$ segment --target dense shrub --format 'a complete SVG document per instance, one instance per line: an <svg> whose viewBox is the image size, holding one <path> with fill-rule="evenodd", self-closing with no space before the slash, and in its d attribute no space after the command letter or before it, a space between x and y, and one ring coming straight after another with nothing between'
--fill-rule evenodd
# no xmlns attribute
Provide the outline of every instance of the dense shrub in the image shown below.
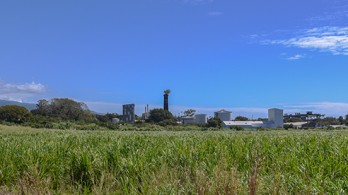
<svg viewBox="0 0 348 195"><path fill-rule="evenodd" d="M240 126L231 126L230 129L238 131L240 131L244 130L244 128Z"/></svg>

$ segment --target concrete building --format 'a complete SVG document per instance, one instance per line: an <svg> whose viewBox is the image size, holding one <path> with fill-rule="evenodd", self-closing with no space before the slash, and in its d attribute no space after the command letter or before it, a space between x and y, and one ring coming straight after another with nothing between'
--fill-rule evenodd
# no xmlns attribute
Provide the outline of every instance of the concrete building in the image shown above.
<svg viewBox="0 0 348 195"><path fill-rule="evenodd" d="M196 114L195 117L195 123L200 124L207 124L207 120L208 120L207 114Z"/></svg>
<svg viewBox="0 0 348 195"><path fill-rule="evenodd" d="M123 121L127 123L134 123L135 121L135 104L125 104L127 105L123 105Z"/></svg>
<svg viewBox="0 0 348 195"><path fill-rule="evenodd" d="M232 117L232 112L224 110L223 108L222 110L215 112L214 113L214 117L217 118L218 118L222 121L231 121Z"/></svg>
<svg viewBox="0 0 348 195"><path fill-rule="evenodd" d="M269 127L267 128L283 128L284 124L283 119L283 110L281 109L273 108L268 110L268 121Z"/></svg>
<svg viewBox="0 0 348 195"><path fill-rule="evenodd" d="M186 116L180 117L181 123L184 124L206 124L208 119L206 114L196 114L198 115L190 116Z"/></svg>
<svg viewBox="0 0 348 195"><path fill-rule="evenodd" d="M195 124L195 117L193 116L182 116L184 117L180 117L180 119L183 125L184 124L186 125L191 124Z"/></svg>

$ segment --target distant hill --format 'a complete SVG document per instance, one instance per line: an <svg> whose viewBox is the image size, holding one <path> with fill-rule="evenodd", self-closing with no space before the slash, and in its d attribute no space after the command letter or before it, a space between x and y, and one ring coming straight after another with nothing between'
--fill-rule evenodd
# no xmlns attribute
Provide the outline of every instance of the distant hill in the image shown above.
<svg viewBox="0 0 348 195"><path fill-rule="evenodd" d="M28 110L32 110L36 108L36 104L28 103L23 103L14 101L0 100L0 106L11 105L15 105L22 106L28 109Z"/></svg>

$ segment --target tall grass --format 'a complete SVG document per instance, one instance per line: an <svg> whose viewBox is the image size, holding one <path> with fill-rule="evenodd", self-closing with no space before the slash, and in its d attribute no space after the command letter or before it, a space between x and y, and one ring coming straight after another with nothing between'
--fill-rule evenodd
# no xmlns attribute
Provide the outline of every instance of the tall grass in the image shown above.
<svg viewBox="0 0 348 195"><path fill-rule="evenodd" d="M33 130L16 127L10 127L0 126L0 191L7 193L43 194L47 193L140 194L270 194L310 194L314 193L343 194L348 192L348 132L289 132L283 131L257 132L138 132L84 131Z"/></svg>

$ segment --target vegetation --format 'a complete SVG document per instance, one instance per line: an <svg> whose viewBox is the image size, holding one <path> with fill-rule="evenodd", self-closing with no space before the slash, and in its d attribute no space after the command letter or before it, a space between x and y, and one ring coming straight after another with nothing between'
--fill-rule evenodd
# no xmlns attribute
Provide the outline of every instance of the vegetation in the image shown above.
<svg viewBox="0 0 348 195"><path fill-rule="evenodd" d="M137 132L89 131L66 131L54 130L48 131L12 126L0 126L0 191L5 194L123 194L248 194L253 192L257 194L316 194L320 193L335 194L346 194L348 190L348 164L347 160L348 148L348 131L307 131L268 131L256 132L244 131L240 132L232 131L200 132L196 131L186 132Z"/></svg>
<svg viewBox="0 0 348 195"><path fill-rule="evenodd" d="M209 119L208 119L207 123L207 127L222 128L222 122L220 118L214 117Z"/></svg>
<svg viewBox="0 0 348 195"><path fill-rule="evenodd" d="M0 121L19 124L26 122L30 117L30 112L25 108L21 106L13 105L6 105L8 106L4 106L0 107Z"/></svg>
<svg viewBox="0 0 348 195"><path fill-rule="evenodd" d="M185 111L184 112L184 116L194 116L196 112L197 111L193 109L189 109Z"/></svg>
<svg viewBox="0 0 348 195"><path fill-rule="evenodd" d="M244 130L244 128L240 126L231 126L230 129L238 131L240 131Z"/></svg>
<svg viewBox="0 0 348 195"><path fill-rule="evenodd" d="M242 116L237 116L235 119L235 121L248 121L250 120L246 117Z"/></svg>
<svg viewBox="0 0 348 195"><path fill-rule="evenodd" d="M31 111L33 114L40 115L48 117L58 118L63 120L78 121L90 122L94 120L95 116L90 112L86 104L81 102L77 102L73 100L66 98L55 98L50 101L44 100L39 100L36 109Z"/></svg>
<svg viewBox="0 0 348 195"><path fill-rule="evenodd" d="M154 109L150 111L150 115L148 121L149 122L157 123L167 120L175 120L174 116L169 111L162 109Z"/></svg>
<svg viewBox="0 0 348 195"><path fill-rule="evenodd" d="M163 93L166 95L168 95L172 92L171 91L170 89L166 89Z"/></svg>
<svg viewBox="0 0 348 195"><path fill-rule="evenodd" d="M123 130L120 126L125 124L122 121L122 115L115 113L99 114L95 114L90 111L85 103L76 101L66 98L56 98L49 100L39 100L35 108L30 112L24 107L15 105L9 106L4 106L0 107L0 123L9 125L14 124L19 124L36 128L61 129L92 129L96 130L98 129ZM150 117L145 121L136 115L136 127L132 128L137 130L139 126L149 126L149 124L156 124L164 127L171 126L178 126L177 119L168 110L162 109L154 109L150 111ZM348 114L345 117L341 116L337 118L333 117L329 117L313 120L303 126L304 129L319 128L327 128L333 125L348 125ZM222 128L222 122L217 118L210 118L205 127L208 128ZM192 109L184 110L184 116L194 116L196 110ZM292 118L288 119L285 119L284 122L299 122L303 120L296 118ZM234 119L237 121L245 121L250 120L246 117L238 116ZM284 129L293 129L293 125L285 125ZM170 94L170 90L165 90L164 92L165 96ZM258 120L267 121L268 119L259 118ZM204 125L196 125L202 129ZM167 109L168 105L168 102L164 104ZM241 127L234 130L243 130ZM174 128L176 129L183 130L180 128ZM346 127L338 127L342 129Z"/></svg>
<svg viewBox="0 0 348 195"><path fill-rule="evenodd" d="M285 123L296 122L305 122L300 118L286 118L284 121Z"/></svg>

